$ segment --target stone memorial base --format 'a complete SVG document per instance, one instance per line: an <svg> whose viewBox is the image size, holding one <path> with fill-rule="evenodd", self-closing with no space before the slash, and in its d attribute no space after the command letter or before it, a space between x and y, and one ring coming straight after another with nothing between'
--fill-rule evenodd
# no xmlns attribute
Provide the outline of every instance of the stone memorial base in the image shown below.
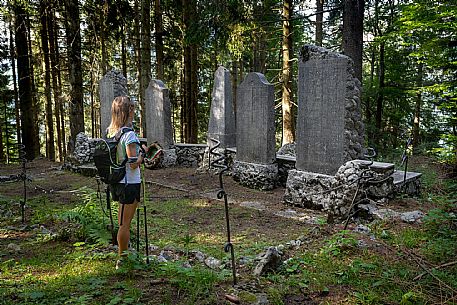
<svg viewBox="0 0 457 305"><path fill-rule="evenodd" d="M171 167L175 166L177 161L177 157L176 150L174 149L163 149L163 155L162 159L160 163L160 167L165 167L163 168Z"/></svg>
<svg viewBox="0 0 457 305"><path fill-rule="evenodd" d="M309 172L294 169L289 171L286 186L286 191L284 197L284 203L300 207L326 211L333 219L345 219L348 215L349 210L354 202L353 212L357 204L368 203L366 202L375 203L379 200L383 200L392 196L393 184L393 180L390 175L390 169L379 169L377 164L371 166L367 161L355 160L346 163L339 168L335 176Z"/></svg>
<svg viewBox="0 0 457 305"><path fill-rule="evenodd" d="M270 190L274 188L276 184L278 173L278 164L267 164L269 165L261 164L249 163L235 160L233 164L233 176L234 180L239 182L242 185L253 189Z"/></svg>
<svg viewBox="0 0 457 305"><path fill-rule="evenodd" d="M331 190L336 186L336 180L334 176L331 176L322 174L303 171L293 169L289 170L284 198L285 203L299 207L320 210L327 210L333 203L336 198L336 192Z"/></svg>

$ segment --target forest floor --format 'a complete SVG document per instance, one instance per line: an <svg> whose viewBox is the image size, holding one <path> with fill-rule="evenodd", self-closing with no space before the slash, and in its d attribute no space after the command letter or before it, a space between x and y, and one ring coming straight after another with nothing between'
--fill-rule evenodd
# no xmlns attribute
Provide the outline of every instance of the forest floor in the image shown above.
<svg viewBox="0 0 457 305"><path fill-rule="evenodd" d="M278 188L272 191L261 191L244 188L227 176L222 177L229 202L231 236L236 260L237 284L233 285L229 254L222 249L227 240L224 201L216 198L219 182L217 175L190 168L173 168L145 171L146 199L140 208L140 236L137 240L137 218L132 223L132 248L139 247L139 252L132 249L125 265L119 270L115 270L116 248L110 244L109 213L106 208L104 188L96 179L62 170L59 164L40 159L27 164L27 175L31 180L26 182L25 223L21 221L21 201L24 196L24 185L22 181L0 183L0 304L303 304L457 304L457 215L457 182L446 178L446 168L426 157L410 159L410 168L423 173L424 190L420 198L396 198L384 206L400 212L418 210L427 215L421 222L410 224L397 220L380 220L365 224L369 232L355 231L357 224L351 223L345 231L343 224L327 224L325 213L283 205L284 188ZM258 276L252 275L259 257L269 247L280 247L282 265L274 271ZM21 165L0 165L0 177L21 174ZM145 262L144 207L146 207L150 263ZM113 205L113 214L116 219L117 206Z"/></svg>

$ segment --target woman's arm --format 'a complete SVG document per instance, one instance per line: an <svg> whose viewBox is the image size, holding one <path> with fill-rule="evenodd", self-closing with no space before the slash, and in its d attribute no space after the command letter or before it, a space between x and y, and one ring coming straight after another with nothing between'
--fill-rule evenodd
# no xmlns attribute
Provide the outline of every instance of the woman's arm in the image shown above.
<svg viewBox="0 0 457 305"><path fill-rule="evenodd" d="M144 156L141 152L138 156L137 153L137 143L130 143L132 144L127 145L126 149L127 157L130 158L138 158L136 162L130 163L129 163L131 168L134 169L138 167L142 163L144 159ZM148 149L147 148L145 145L142 145L142 146L146 153Z"/></svg>
<svg viewBox="0 0 457 305"><path fill-rule="evenodd" d="M137 155L137 143L130 143L132 144L128 144L126 148L126 153L128 158L137 158L137 161L132 163L129 162L130 168L132 169L136 169L143 161L143 155L141 154Z"/></svg>

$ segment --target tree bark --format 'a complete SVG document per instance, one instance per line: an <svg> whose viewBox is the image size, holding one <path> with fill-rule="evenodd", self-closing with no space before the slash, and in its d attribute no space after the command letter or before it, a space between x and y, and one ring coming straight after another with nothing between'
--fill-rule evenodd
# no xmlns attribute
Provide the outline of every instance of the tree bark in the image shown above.
<svg viewBox="0 0 457 305"><path fill-rule="evenodd" d="M322 46L323 38L323 16L324 0L316 0L316 15L315 34L315 42L317 46Z"/></svg>
<svg viewBox="0 0 457 305"><path fill-rule="evenodd" d="M16 53L14 47L14 40L13 36L14 30L13 25L10 18L9 23L10 45L10 52L11 66L13 82L13 93L15 104L15 113L16 129L17 143L21 145L21 130L20 115L19 111L20 109L20 105L19 101L18 94L16 71L16 60L15 62Z"/></svg>
<svg viewBox="0 0 457 305"><path fill-rule="evenodd" d="M418 89L416 94L415 105L415 109L413 122L412 143L413 148L416 149L420 143L420 123L421 117L422 97L422 93L423 71L423 64L419 62L418 66L417 79L417 85Z"/></svg>
<svg viewBox="0 0 457 305"><path fill-rule="evenodd" d="M51 161L55 161L54 129L53 118L52 104L51 89L51 77L50 68L48 32L49 4L47 0L41 0L40 2L41 40L45 70L44 73L45 84L44 93L45 91L46 104L45 109L46 107L46 152L47 158Z"/></svg>
<svg viewBox="0 0 457 305"><path fill-rule="evenodd" d="M28 41L28 45L29 51L28 50L29 57L30 67L29 65L30 73L32 101L32 108L27 111L32 111L33 117L34 127L33 132L34 132L33 136L35 139L34 141L36 156L40 156L40 149L41 149L40 145L39 128L40 130L39 123L38 114L40 111L40 106L37 99L37 92L35 84L34 63L35 65L36 61L33 55L30 20L29 11L30 10L26 10L26 24Z"/></svg>
<svg viewBox="0 0 457 305"><path fill-rule="evenodd" d="M140 30L141 40L141 66L140 91L140 126L143 137L147 137L146 126L147 123L145 119L145 91L147 88L151 79L151 29L150 14L151 0L143 0L141 3L141 26Z"/></svg>
<svg viewBox="0 0 457 305"><path fill-rule="evenodd" d="M106 47L107 33L106 26L106 22L108 11L108 0L103 0L103 4L101 18L100 40L101 48L101 56L102 54L101 61L102 75L104 76L107 72L108 67L107 58L108 57Z"/></svg>
<svg viewBox="0 0 457 305"><path fill-rule="evenodd" d="M68 58L68 66L71 90L70 91L70 136L73 143L75 142L77 133L85 131L84 123L83 94L82 78L81 47L80 22L78 0L65 0L66 24L66 34Z"/></svg>
<svg viewBox="0 0 457 305"><path fill-rule="evenodd" d="M385 45L383 41L380 45L379 58L379 71L378 75L379 79L379 89L376 101L376 128L378 132L379 136L382 128L382 118L384 98L385 78L385 55L384 57L385 49ZM377 137L378 141L379 143L379 137Z"/></svg>
<svg viewBox="0 0 457 305"><path fill-rule="evenodd" d="M141 49L141 42L140 25L141 13L138 0L134 0L134 10L135 14L133 28L133 42L135 53L135 62L138 80L140 85L143 77L142 74L142 63L141 58L142 54ZM140 89L139 96L139 100L143 99L142 94L143 94ZM140 126L139 124L140 129L142 128L141 121L141 116L140 119Z"/></svg>
<svg viewBox="0 0 457 305"><path fill-rule="evenodd" d="M124 75L126 79L128 79L127 70L127 62L126 39L125 26L124 21L122 21L122 25L121 42L121 51L122 69L123 75Z"/></svg>
<svg viewBox="0 0 457 305"><path fill-rule="evenodd" d="M343 53L351 58L354 62L354 67L355 75L362 83L362 62L363 40L363 29L364 7L364 0L344 0L343 19L343 39L342 43Z"/></svg>
<svg viewBox="0 0 457 305"><path fill-rule="evenodd" d="M191 113L190 120L191 124L190 133L190 143L198 143L198 97L199 93L198 86L198 47L196 44L192 44L191 47L191 96L190 105Z"/></svg>
<svg viewBox="0 0 457 305"><path fill-rule="evenodd" d="M154 4L155 6L154 14L155 32L155 37L156 59L156 71L157 79L164 81L164 58L163 27L163 21L161 5L161 0L155 0Z"/></svg>
<svg viewBox="0 0 457 305"><path fill-rule="evenodd" d="M27 29L27 17L23 3L17 0L14 4L15 20L15 38L17 59L18 79L18 89L20 105L21 121L21 133L22 139L21 143L25 145L26 158L30 160L35 158L40 153L36 149L38 145L36 135L36 125L34 119L33 106L31 73L30 66Z"/></svg>
<svg viewBox="0 0 457 305"><path fill-rule="evenodd" d="M58 48L56 36L57 29L56 28L57 25L55 21L54 6L56 3L51 0L51 7L50 14L48 20L48 32L50 51L50 57L52 80L52 85L54 101L54 111L56 126L57 139L57 143L59 159L62 163L63 160L62 139L60 104L61 94L61 90L58 84L58 75L60 72L58 55Z"/></svg>
<svg viewBox="0 0 457 305"><path fill-rule="evenodd" d="M282 53L283 57L282 70L282 106L283 130L282 145L294 142L295 140L295 127L292 109L293 104L291 72L291 64L290 57L291 59L292 42L290 18L292 16L293 0L283 0L283 32Z"/></svg>
<svg viewBox="0 0 457 305"><path fill-rule="evenodd" d="M198 136L198 124L197 115L198 111L197 107L198 91L197 73L198 67L197 45L193 42L189 41L191 36L191 27L196 17L196 4L194 0L182 0L184 33L184 52L183 56L184 66L184 78L183 97L184 97L181 110L183 112L182 116L183 120L182 123L184 139L184 142L189 143L196 143Z"/></svg>

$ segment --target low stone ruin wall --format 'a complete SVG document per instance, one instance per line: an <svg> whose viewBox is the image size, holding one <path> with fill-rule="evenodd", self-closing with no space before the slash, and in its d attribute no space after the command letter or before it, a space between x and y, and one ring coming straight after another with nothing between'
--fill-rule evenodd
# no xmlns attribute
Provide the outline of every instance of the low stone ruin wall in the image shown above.
<svg viewBox="0 0 457 305"><path fill-rule="evenodd" d="M343 219L352 216L348 214L357 209L359 204L374 203L385 200L393 195L393 179L390 173L380 173L376 172L369 167L370 162L358 160L348 162L341 166L334 176L301 171L297 170L290 170L289 172L286 190L284 197L284 201L288 204L300 207L322 210L328 213L330 220Z"/></svg>
<svg viewBox="0 0 457 305"><path fill-rule="evenodd" d="M175 144L168 149L164 150L164 155L161 162L161 167L168 167L177 165L187 167L197 167L202 162L204 153L207 146L204 144ZM77 172L82 173L89 167L93 165L93 156L95 148L95 140L89 137L84 133L79 133L77 136L73 152L69 155L65 161L64 168Z"/></svg>

